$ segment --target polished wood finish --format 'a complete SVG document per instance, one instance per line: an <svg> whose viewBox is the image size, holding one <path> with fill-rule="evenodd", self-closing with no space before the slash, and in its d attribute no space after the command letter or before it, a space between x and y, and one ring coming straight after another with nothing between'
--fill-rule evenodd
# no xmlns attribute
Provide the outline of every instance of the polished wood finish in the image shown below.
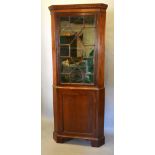
<svg viewBox="0 0 155 155"><path fill-rule="evenodd" d="M51 29L52 33L52 47L53 69L53 96L54 118L54 130L53 137L57 143L62 143L73 138L77 138L89 140L91 141L91 146L95 147L99 147L105 143L104 130L104 113L105 101L104 96L105 98L104 79L104 70L105 48L105 28L106 14L107 4L78 4L76 5L53 5L49 7L51 14L51 19L52 25ZM97 18L97 24L96 31L97 29L96 48L97 53L95 59L95 81L93 85L77 84L64 84L60 83L58 72L59 68L58 61L58 40L59 35L58 28L59 26L57 18L58 16L67 15L74 15L72 14L80 15L95 14Z"/></svg>
<svg viewBox="0 0 155 155"><path fill-rule="evenodd" d="M60 10L66 10L70 11L70 9L107 9L108 5L106 4L100 3L96 3L98 4L79 4L65 5L55 5L49 6L49 10L51 11Z"/></svg>

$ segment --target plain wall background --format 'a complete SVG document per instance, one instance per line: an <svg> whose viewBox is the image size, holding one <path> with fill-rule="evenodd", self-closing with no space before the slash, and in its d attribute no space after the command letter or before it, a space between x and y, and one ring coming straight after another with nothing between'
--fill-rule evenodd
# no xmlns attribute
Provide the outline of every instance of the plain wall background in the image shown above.
<svg viewBox="0 0 155 155"><path fill-rule="evenodd" d="M48 119L52 119L53 117L53 100L52 83L53 81L52 68L51 37L51 24L50 11L48 10L48 6L56 4L74 4L95 3L103 3L108 4L106 20L106 36L105 63L105 86L106 90L105 99L105 128L109 128L113 129L114 127L114 5L113 0L66 0L68 1L62 0L57 0L54 2L50 0L42 0L41 11L42 9L41 16L41 47L41 52L42 50L41 57L41 91L42 113L42 117L46 117Z"/></svg>

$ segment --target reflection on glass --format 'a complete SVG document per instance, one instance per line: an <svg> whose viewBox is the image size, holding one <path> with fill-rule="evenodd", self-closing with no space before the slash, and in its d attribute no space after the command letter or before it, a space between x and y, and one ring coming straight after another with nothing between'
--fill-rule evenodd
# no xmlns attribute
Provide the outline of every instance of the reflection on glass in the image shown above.
<svg viewBox="0 0 155 155"><path fill-rule="evenodd" d="M83 44L88 45L94 45L95 43L95 28L85 28L83 31L84 36L83 39Z"/></svg>
<svg viewBox="0 0 155 155"><path fill-rule="evenodd" d="M69 46L63 45L61 46L60 47L60 56L69 56Z"/></svg>
<svg viewBox="0 0 155 155"><path fill-rule="evenodd" d="M62 27L69 27L70 26L69 17L61 17L61 18L60 22L61 20L60 25Z"/></svg>
<svg viewBox="0 0 155 155"><path fill-rule="evenodd" d="M95 20L94 16L85 16L84 19L85 23L85 27L94 27L95 25Z"/></svg>
<svg viewBox="0 0 155 155"><path fill-rule="evenodd" d="M81 16L74 17L76 16L72 17L70 17L70 23L75 24L77 24L74 26L82 25L83 23L83 17Z"/></svg>
<svg viewBox="0 0 155 155"><path fill-rule="evenodd" d="M60 56L59 60L60 64L60 79L61 83L82 83L93 84L94 82L94 72L95 42L95 25L96 27L95 20L95 16L70 16L72 17L66 16L68 17L61 17L60 20L60 27L61 25L60 32Z"/></svg>

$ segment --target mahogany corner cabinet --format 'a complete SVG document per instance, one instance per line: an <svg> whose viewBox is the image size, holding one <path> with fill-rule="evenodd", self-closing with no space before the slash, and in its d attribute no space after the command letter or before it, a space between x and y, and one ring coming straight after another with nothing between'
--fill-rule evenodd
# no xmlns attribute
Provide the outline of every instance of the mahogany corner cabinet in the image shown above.
<svg viewBox="0 0 155 155"><path fill-rule="evenodd" d="M99 147L105 143L104 130L104 115L105 99L104 76L105 43L105 32L106 14L106 10L108 5L99 3L101 4L85 4L63 5L55 5L49 6L51 16L52 46L53 74L53 98L54 120L54 129L53 136L54 140L58 143L63 143L68 140L75 138L83 139L91 141L91 146L95 147Z"/></svg>

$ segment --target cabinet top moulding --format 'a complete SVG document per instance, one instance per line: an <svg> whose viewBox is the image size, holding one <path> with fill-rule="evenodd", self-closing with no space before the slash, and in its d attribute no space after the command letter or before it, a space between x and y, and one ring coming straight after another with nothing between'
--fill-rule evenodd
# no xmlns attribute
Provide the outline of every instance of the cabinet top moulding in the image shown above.
<svg viewBox="0 0 155 155"><path fill-rule="evenodd" d="M72 9L70 11L74 9L102 9L106 10L108 6L109 5L101 3L98 3L94 4L74 4L66 5L68 4L64 5L52 5L48 7L50 11L54 11L65 10Z"/></svg>

